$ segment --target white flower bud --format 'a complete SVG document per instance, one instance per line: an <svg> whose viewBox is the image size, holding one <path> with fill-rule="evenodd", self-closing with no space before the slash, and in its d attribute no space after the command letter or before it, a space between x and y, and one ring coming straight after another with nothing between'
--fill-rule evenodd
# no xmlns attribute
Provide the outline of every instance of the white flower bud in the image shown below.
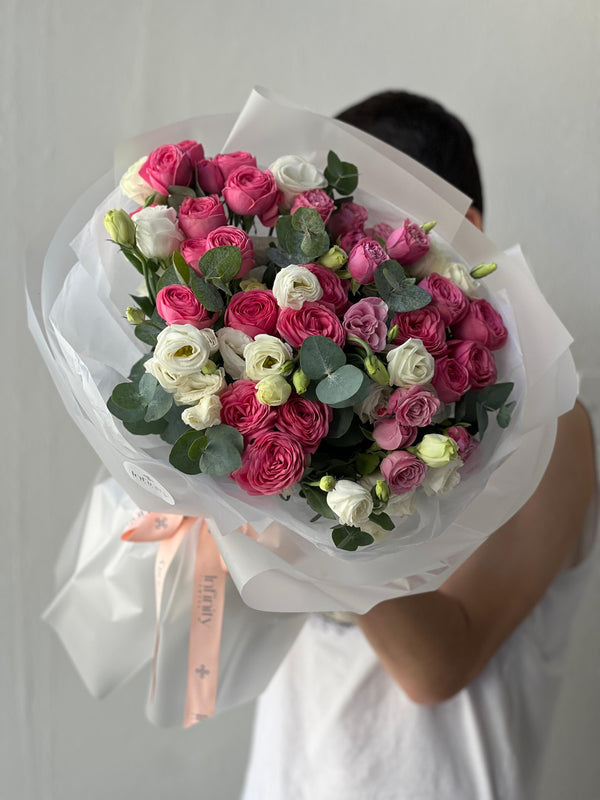
<svg viewBox="0 0 600 800"><path fill-rule="evenodd" d="M150 206L136 213L133 218L136 230L136 243L139 250L148 258L166 259L178 248L185 237L177 225L177 213L174 208L170 208L162 206Z"/></svg>
<svg viewBox="0 0 600 800"><path fill-rule="evenodd" d="M373 510L373 501L369 490L359 484L349 480L339 480L332 491L328 492L326 499L327 504L338 517L342 524L358 526L367 521Z"/></svg>
<svg viewBox="0 0 600 800"><path fill-rule="evenodd" d="M318 301L323 295L323 290L316 276L303 265L289 265L281 270L276 276L273 284L272 291L280 308L290 307L296 310L301 309L305 301Z"/></svg>

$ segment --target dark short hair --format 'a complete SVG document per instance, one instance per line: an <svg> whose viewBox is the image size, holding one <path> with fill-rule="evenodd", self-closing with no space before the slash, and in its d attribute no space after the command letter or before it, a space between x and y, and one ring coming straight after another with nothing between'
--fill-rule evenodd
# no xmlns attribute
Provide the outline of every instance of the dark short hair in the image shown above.
<svg viewBox="0 0 600 800"><path fill-rule="evenodd" d="M481 180L472 137L462 122L438 103L428 98L401 91L387 91L371 96L339 113L337 118L374 136L405 153L427 167L471 198L474 206L483 214L483 197Z"/></svg>

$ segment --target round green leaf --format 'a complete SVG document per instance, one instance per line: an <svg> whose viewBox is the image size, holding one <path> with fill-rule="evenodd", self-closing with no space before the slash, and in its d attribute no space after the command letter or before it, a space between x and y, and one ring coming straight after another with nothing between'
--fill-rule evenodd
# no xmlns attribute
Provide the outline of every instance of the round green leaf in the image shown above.
<svg viewBox="0 0 600 800"><path fill-rule="evenodd" d="M123 409L137 409L143 402L141 397L135 386L131 383L121 383L114 387L111 397L113 403Z"/></svg>
<svg viewBox="0 0 600 800"><path fill-rule="evenodd" d="M332 538L335 545L340 549L350 551L354 551L360 546L365 546L370 544L374 541L371 535L354 526L344 525L338 525L333 528L332 533Z"/></svg>
<svg viewBox="0 0 600 800"><path fill-rule="evenodd" d="M300 352L300 365L303 372L313 381L332 373L346 364L346 355L338 345L329 338L322 336L311 336L303 341Z"/></svg>
<svg viewBox="0 0 600 800"><path fill-rule="evenodd" d="M316 393L319 400L335 408L341 408L351 406L362 401L369 393L371 382L367 375L358 368L350 364L346 364L328 375L319 382L316 389Z"/></svg>
<svg viewBox="0 0 600 800"><path fill-rule="evenodd" d="M200 466L197 460L192 461L189 457L189 451L195 441L204 435L202 433L194 430L189 430L177 439L169 455L169 462L177 469L187 474L197 474L201 472Z"/></svg>

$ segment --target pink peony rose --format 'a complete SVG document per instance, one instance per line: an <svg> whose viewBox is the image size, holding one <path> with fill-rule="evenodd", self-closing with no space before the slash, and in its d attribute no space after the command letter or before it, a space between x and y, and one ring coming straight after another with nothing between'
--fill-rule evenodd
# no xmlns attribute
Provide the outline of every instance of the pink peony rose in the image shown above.
<svg viewBox="0 0 600 800"><path fill-rule="evenodd" d="M502 348L506 342L508 334L501 316L487 300L481 298L472 301L466 314L456 323L452 327L452 333L456 339L466 339L479 342L491 350Z"/></svg>
<svg viewBox="0 0 600 800"><path fill-rule="evenodd" d="M214 229L207 234L206 239L206 246L207 250L221 246L236 246L240 248L242 257L242 262L241 267L236 277L241 278L245 276L254 266L254 250L251 238L242 230L234 226L225 225Z"/></svg>
<svg viewBox="0 0 600 800"><path fill-rule="evenodd" d="M365 229L365 235L371 238L375 238L379 237L384 243L393 232L393 227L385 222L380 222L375 225L371 228Z"/></svg>
<svg viewBox="0 0 600 800"><path fill-rule="evenodd" d="M294 393L286 403L278 407L278 417L274 427L288 434L299 442L304 451L311 454L316 451L322 439L327 435L333 415L332 409L319 401L311 401Z"/></svg>
<svg viewBox="0 0 600 800"><path fill-rule="evenodd" d="M373 282L375 270L379 264L389 260L387 253L375 239L364 238L355 245L349 253L348 264L348 269L355 280L362 284L367 284Z"/></svg>
<svg viewBox="0 0 600 800"><path fill-rule="evenodd" d="M345 333L340 321L334 312L326 306L318 302L304 302L303 306L297 310L289 307L281 308L277 324L277 333L289 344L298 350L301 346L303 341L310 336L317 335L328 337L341 347L345 342Z"/></svg>
<svg viewBox="0 0 600 800"><path fill-rule="evenodd" d="M158 293L156 299L156 308L158 313L168 325L175 324L189 324L199 329L211 327L218 317L218 313L210 314L199 302L190 288L183 285L174 284L162 288Z"/></svg>
<svg viewBox="0 0 600 800"><path fill-rule="evenodd" d="M177 146L184 151L190 160L193 168L194 167L205 158L203 145L194 140L183 140L178 143Z"/></svg>
<svg viewBox="0 0 600 800"><path fill-rule="evenodd" d="M400 495L408 492L422 483L427 469L426 465L415 456L405 451L396 451L391 453L382 460L380 467L383 475L390 489L391 493Z"/></svg>
<svg viewBox="0 0 600 800"><path fill-rule="evenodd" d="M303 192L296 196L290 210L292 216L298 208L305 207L315 209L319 214L326 225L335 207L335 203L327 193L321 189L312 189Z"/></svg>
<svg viewBox="0 0 600 800"><path fill-rule="evenodd" d="M402 312L395 314L391 326L398 325L399 332L393 344L401 344L411 338L420 339L428 352L435 357L445 354L447 347L445 326L438 310L430 305L423 308L407 312Z"/></svg>
<svg viewBox="0 0 600 800"><path fill-rule="evenodd" d="M340 237L339 245L347 254L352 250L354 246L364 239L369 238L362 229L356 229L347 232Z"/></svg>
<svg viewBox="0 0 600 800"><path fill-rule="evenodd" d="M430 246L430 241L429 237L418 225L413 223L407 218L404 222L403 226L392 232L386 241L386 247L390 258L395 260L405 266L409 266L427 253Z"/></svg>
<svg viewBox="0 0 600 800"><path fill-rule="evenodd" d="M447 435L454 439L457 443L459 456L464 463L478 446L478 442L464 427L458 426L452 426L447 430Z"/></svg>
<svg viewBox="0 0 600 800"><path fill-rule="evenodd" d="M235 151L228 153L218 154L214 156L213 161L220 170L225 182L234 171L243 166L257 167L256 157L245 151Z"/></svg>
<svg viewBox="0 0 600 800"><path fill-rule="evenodd" d="M205 238L192 238L182 241L180 248L180 252L185 261L199 274L201 274L198 267L199 260L207 250Z"/></svg>
<svg viewBox="0 0 600 800"><path fill-rule="evenodd" d="M465 367L453 358L446 357L435 360L435 372L432 380L432 384L442 402L447 403L457 402L470 389L470 379L469 374Z"/></svg>
<svg viewBox="0 0 600 800"><path fill-rule="evenodd" d="M469 306L469 299L466 295L456 284L437 273L433 273L420 282L419 286L427 291L432 297L431 305L439 311L445 326L452 326L466 314Z"/></svg>
<svg viewBox="0 0 600 800"><path fill-rule="evenodd" d="M375 423L373 433L375 440L380 447L385 450L397 450L401 448L410 446L416 439L418 432L417 427L406 426L399 423L395 417L381 419Z"/></svg>
<svg viewBox="0 0 600 800"><path fill-rule="evenodd" d="M337 314L343 313L348 305L349 280L342 280L331 270L318 264L311 263L300 266L305 266L312 274L316 276L323 291L323 295L320 299L321 303L331 306Z"/></svg>
<svg viewBox="0 0 600 800"><path fill-rule="evenodd" d="M275 431L261 431L247 445L242 455L242 467L231 473L230 477L237 482L240 487L250 495L273 495L278 494L291 487L301 479L306 465L306 457L299 442L286 433Z"/></svg>
<svg viewBox="0 0 600 800"><path fill-rule="evenodd" d="M388 403L388 410L394 414L396 419L399 424L410 427L425 427L430 424L432 418L439 409L441 404L439 399L419 385L412 385L405 388L398 388L392 394Z"/></svg>
<svg viewBox="0 0 600 800"><path fill-rule="evenodd" d="M490 350L479 342L466 340L453 340L448 343L448 355L457 361L468 371L471 389L480 389L495 383L497 378L497 372L494 358Z"/></svg>
<svg viewBox="0 0 600 800"><path fill-rule="evenodd" d="M205 194L221 194L225 181L221 171L213 159L205 159L196 164L196 170L198 183Z"/></svg>
<svg viewBox="0 0 600 800"><path fill-rule="evenodd" d="M181 204L179 211L179 226L187 238L199 238L206 237L208 233L218 227L227 225L224 209L217 195L215 194L209 196L197 198L186 197Z"/></svg>
<svg viewBox="0 0 600 800"><path fill-rule="evenodd" d="M368 297L360 300L349 308L343 316L343 326L348 336L355 336L368 344L374 352L380 352L385 349L387 342L387 328L386 321L388 310L386 303L378 297Z"/></svg>
<svg viewBox="0 0 600 800"><path fill-rule="evenodd" d="M226 326L242 331L252 338L261 333L271 335L275 334L279 309L276 299L270 290L253 289L234 294L226 308L224 320Z"/></svg>
<svg viewBox="0 0 600 800"><path fill-rule="evenodd" d="M221 419L222 423L229 425L237 430L245 436L253 435L263 430L273 430L277 417L277 409L259 402L256 396L256 384L250 380L242 379L230 384L224 393L220 396L221 404Z"/></svg>
<svg viewBox="0 0 600 800"><path fill-rule="evenodd" d="M193 174L193 166L190 157L180 146L173 144L168 144L160 147L151 152L139 171L140 177L162 195L169 195L168 187L172 185L190 186Z"/></svg>
<svg viewBox="0 0 600 800"><path fill-rule="evenodd" d="M258 215L261 223L267 227L273 227L278 217L278 206L280 194L272 174L269 170L262 171L255 167L249 166L241 166L228 176L223 191L224 198L231 211L240 215Z"/></svg>
<svg viewBox="0 0 600 800"><path fill-rule="evenodd" d="M343 203L338 211L331 217L328 227L331 238L334 240L350 231L363 229L368 217L368 213L367 209L360 205L350 201Z"/></svg>

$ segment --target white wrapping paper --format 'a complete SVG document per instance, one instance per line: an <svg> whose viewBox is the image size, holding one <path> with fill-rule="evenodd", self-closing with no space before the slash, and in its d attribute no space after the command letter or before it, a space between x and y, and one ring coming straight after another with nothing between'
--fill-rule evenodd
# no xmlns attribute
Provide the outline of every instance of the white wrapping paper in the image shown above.
<svg viewBox="0 0 600 800"><path fill-rule="evenodd" d="M122 490L113 481L96 486L83 519L83 537L68 580L48 611L47 619L56 627L90 689L100 695L122 682L149 658L152 650L152 582L146 574L157 545L125 545L119 541L121 514L133 507L206 517L243 603L234 602L235 592L228 591L221 669L238 662L244 652L240 640L236 650L230 643L243 631L255 630L265 641L259 675L269 677L299 629L298 616L276 623L277 636L265 633L264 617L248 610L291 612L348 610L363 614L377 602L399 595L435 589L494 531L528 499L542 476L554 443L556 417L573 407L578 385L569 349L571 338L543 297L518 247L504 253L463 218L469 200L410 158L342 124L254 91L234 124L229 116L191 120L135 139L117 149L116 175L159 144L191 137L203 142L208 153L240 149L252 151L263 168L286 152L304 155L322 166L330 148L359 167L361 188L356 197L371 210L370 224L383 220L397 226L408 213L417 222L437 219L436 233L469 265L495 260L500 268L485 280L486 297L500 310L510 331L509 346L496 353L500 380L514 380L517 409L507 432L492 424L458 488L445 499L432 498L387 541L354 553L333 552L328 521L309 524L312 513L303 500L248 496L230 480L182 474L168 464L168 446L157 437L131 436L104 405L115 384L125 379L133 363L146 351L122 316L130 292L135 294L140 278L107 238L101 221L106 209L132 206L107 176L90 189L73 209L57 233L44 264L40 307L28 301L29 325L69 412ZM178 604L171 602L163 623L164 659L186 667L181 652L186 633L168 613ZM169 722L170 710L184 704L182 692L157 693L156 719ZM80 608L85 606L104 646L85 649ZM172 597L183 597L190 572L183 567L173 570ZM255 542L240 531L247 521L259 532ZM222 689L218 707L232 704L229 690ZM248 697L261 681L248 680ZM131 652L119 647L120 630ZM69 247L71 240L78 259L74 266ZM103 504L112 517L103 516Z"/></svg>

